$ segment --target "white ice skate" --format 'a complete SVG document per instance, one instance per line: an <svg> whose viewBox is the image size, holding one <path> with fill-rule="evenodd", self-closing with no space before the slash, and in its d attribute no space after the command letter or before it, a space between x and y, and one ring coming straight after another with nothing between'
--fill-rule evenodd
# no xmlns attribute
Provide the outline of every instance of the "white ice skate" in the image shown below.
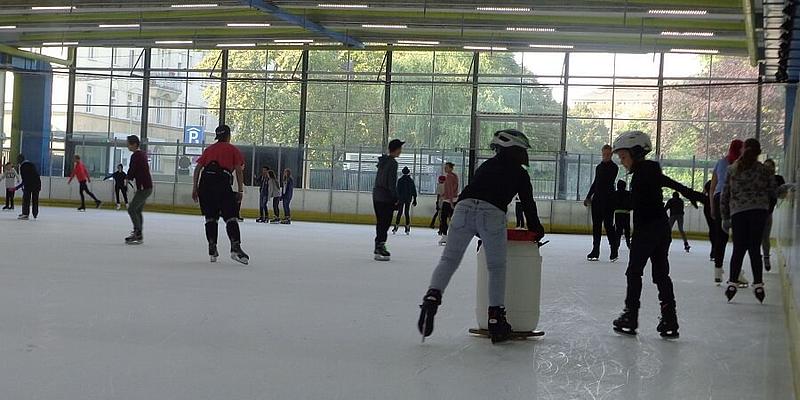
<svg viewBox="0 0 800 400"><path fill-rule="evenodd" d="M442 235L438 243L441 246L445 246L447 242L447 235Z"/></svg>

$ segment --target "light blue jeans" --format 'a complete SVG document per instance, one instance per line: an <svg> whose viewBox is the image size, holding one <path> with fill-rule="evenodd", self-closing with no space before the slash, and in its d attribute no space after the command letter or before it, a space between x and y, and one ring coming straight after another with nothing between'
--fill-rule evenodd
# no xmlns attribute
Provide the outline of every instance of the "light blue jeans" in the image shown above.
<svg viewBox="0 0 800 400"><path fill-rule="evenodd" d="M506 213L490 203L481 200L471 199L465 199L458 202L451 220L450 228L447 237L447 243L440 260L431 278L430 288L437 289L443 293L460 264L467 248L475 235L481 238L487 262L488 276L489 306L504 306L506 275L507 240L507 222Z"/></svg>

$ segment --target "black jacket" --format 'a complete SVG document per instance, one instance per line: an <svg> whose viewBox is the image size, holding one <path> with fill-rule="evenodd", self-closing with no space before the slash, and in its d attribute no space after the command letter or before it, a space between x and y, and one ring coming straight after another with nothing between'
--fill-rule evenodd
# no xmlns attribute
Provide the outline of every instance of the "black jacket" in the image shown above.
<svg viewBox="0 0 800 400"><path fill-rule="evenodd" d="M35 165L29 161L25 160L19 167L23 186L25 191L41 191L41 181L39 173Z"/></svg>
<svg viewBox="0 0 800 400"><path fill-rule="evenodd" d="M378 160L376 177L373 192L373 201L381 203L390 203L394 204L398 201L397 186L397 175L398 163L394 158L387 155L383 155Z"/></svg>
<svg viewBox="0 0 800 400"><path fill-rule="evenodd" d="M677 216L685 214L684 207L685 206L683 200L679 198L671 197L667 202L664 209L669 211L669 216Z"/></svg>
<svg viewBox="0 0 800 400"><path fill-rule="evenodd" d="M609 161L605 162L600 162L596 167L594 180L586 197L596 202L605 202L611 200L611 195L615 190L615 184L619 168L613 161Z"/></svg>
<svg viewBox="0 0 800 400"><path fill-rule="evenodd" d="M632 196L630 191L626 190L616 190L611 195L613 210L623 210L628 211L632 210Z"/></svg>
<svg viewBox="0 0 800 400"><path fill-rule="evenodd" d="M663 174L659 163L651 160L644 160L636 163L632 168L631 189L633 204L633 215L634 231L637 227L660 221L667 222L667 216L664 208L662 187L667 187L676 191L691 201L702 202L704 197L702 193L697 192L686 187Z"/></svg>
<svg viewBox="0 0 800 400"><path fill-rule="evenodd" d="M402 203L409 203L413 201L416 201L417 195L415 184L413 180L410 175L404 175L397 181L397 192L398 200Z"/></svg>

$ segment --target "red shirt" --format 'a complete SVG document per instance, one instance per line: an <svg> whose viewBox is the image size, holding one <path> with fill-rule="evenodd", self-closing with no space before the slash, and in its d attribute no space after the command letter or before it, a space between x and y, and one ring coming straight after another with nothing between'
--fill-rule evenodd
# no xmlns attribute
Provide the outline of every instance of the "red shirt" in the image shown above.
<svg viewBox="0 0 800 400"><path fill-rule="evenodd" d="M88 171L85 166L80 160L75 165L69 179L70 183L73 178L74 178L81 182L85 182L89 180L89 175Z"/></svg>
<svg viewBox="0 0 800 400"><path fill-rule="evenodd" d="M238 167L244 165L244 159L239 149L227 142L218 142L205 149L200 157L197 161L197 165L203 167L215 161L223 168L231 172L232 172Z"/></svg>

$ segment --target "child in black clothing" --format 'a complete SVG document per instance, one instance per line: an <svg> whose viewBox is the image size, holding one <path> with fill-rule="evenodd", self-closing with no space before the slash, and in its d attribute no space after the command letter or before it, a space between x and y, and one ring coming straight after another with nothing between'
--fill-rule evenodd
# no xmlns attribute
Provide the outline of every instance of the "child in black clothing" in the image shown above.
<svg viewBox="0 0 800 400"><path fill-rule="evenodd" d="M685 213L684 208L684 203L678 192L673 192L672 198L668 200L665 206L665 210L669 211L669 220L670 230L677 221L679 231L684 243L684 248L686 252L689 252L690 248L684 228L684 217Z"/></svg>
<svg viewBox="0 0 800 400"><path fill-rule="evenodd" d="M624 236L628 250L631 246L630 236L631 237L630 215L632 208L632 200L630 191L627 190L627 183L623 180L618 180L617 185L617 189L612 195L612 199L614 210L615 221L614 224L617 236L617 244L621 243L621 238Z"/></svg>
<svg viewBox="0 0 800 400"><path fill-rule="evenodd" d="M116 169L114 173L107 176L103 179L104 181L113 178L115 185L116 207L118 211L121 207L120 198L120 194L122 194L124 202L126 209L128 206L127 185L130 185L130 182L128 182L126 173L123 171L125 167L121 164L119 164Z"/></svg>
<svg viewBox="0 0 800 400"><path fill-rule="evenodd" d="M658 162L644 159L652 149L651 141L645 133L638 131L622 133L614 142L614 150L624 167L632 174L631 185L634 231L627 270L627 291L624 311L613 323L614 331L635 336L638 325L638 315L642 285L642 274L649 259L652 265L653 282L657 285L661 307L661 317L657 329L663 338L679 338L673 283L669 275L668 253L671 241L671 231L663 204L662 187L668 187L681 193L697 208L697 202L703 200L703 195L684 186L664 175Z"/></svg>

